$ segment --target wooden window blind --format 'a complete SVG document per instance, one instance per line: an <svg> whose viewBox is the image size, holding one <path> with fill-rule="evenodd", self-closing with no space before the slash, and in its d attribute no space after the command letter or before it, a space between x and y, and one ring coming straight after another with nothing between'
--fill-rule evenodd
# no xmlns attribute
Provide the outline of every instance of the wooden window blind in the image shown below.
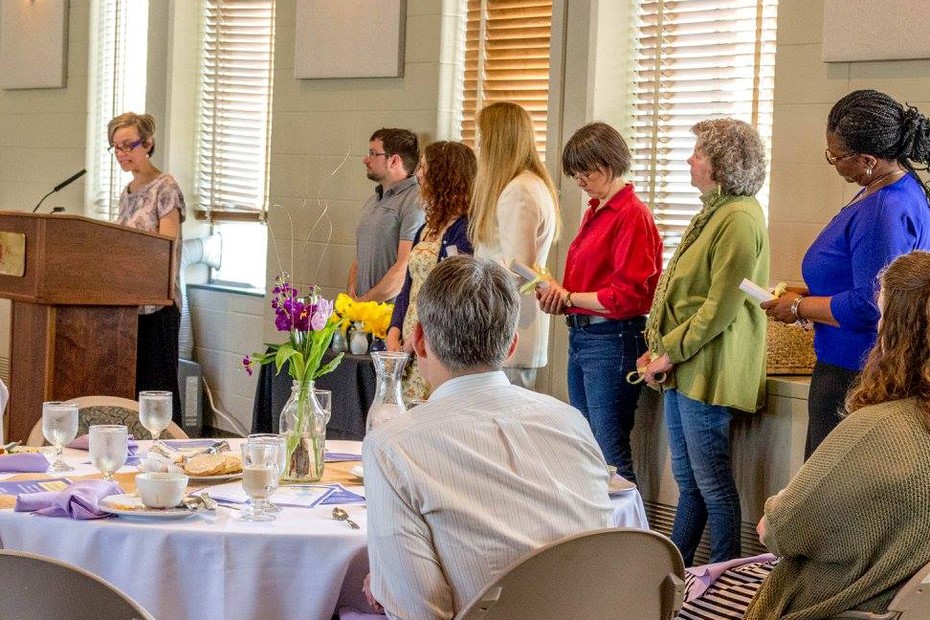
<svg viewBox="0 0 930 620"><path fill-rule="evenodd" d="M85 212L90 217L106 220L116 220L120 193L131 178L131 174L122 171L116 159L107 149L107 127L111 118L128 111L145 112L148 21L148 2L144 0L96 0L90 4L91 47L89 57L87 151L86 161L88 173L85 185Z"/></svg>
<svg viewBox="0 0 930 620"><path fill-rule="evenodd" d="M214 220L237 220L258 221L266 205L272 98L275 1L271 0L203 0L197 164L195 188L195 203L199 216Z"/></svg>
<svg viewBox="0 0 930 620"><path fill-rule="evenodd" d="M638 0L634 30L631 151L633 155L632 176L640 196L651 207L665 245L666 262L677 245L686 226L701 207L698 191L690 185L689 165L685 162L693 150L694 138L689 129L698 121L711 117L729 116L754 124L770 151L773 101L777 0ZM764 207L768 204L768 180L757 196Z"/></svg>
<svg viewBox="0 0 930 620"><path fill-rule="evenodd" d="M467 20L466 24L463 114L461 127L462 141L475 148L477 139L476 114L484 106L495 101L513 101L528 111L534 123L537 150L544 157L546 142L552 0L467 0Z"/></svg>

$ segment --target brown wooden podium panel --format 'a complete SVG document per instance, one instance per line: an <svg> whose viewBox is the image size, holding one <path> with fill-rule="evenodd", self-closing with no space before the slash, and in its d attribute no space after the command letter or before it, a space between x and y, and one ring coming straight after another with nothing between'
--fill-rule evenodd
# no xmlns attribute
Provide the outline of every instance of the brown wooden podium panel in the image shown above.
<svg viewBox="0 0 930 620"><path fill-rule="evenodd" d="M19 212L0 212L0 232L18 234L25 238L23 275L0 274L0 297L12 300L11 373L8 438L24 441L41 414L42 401L63 400L85 395L107 395L134 399L138 305L170 305L176 270L172 238L78 216L60 215L36 215Z"/></svg>

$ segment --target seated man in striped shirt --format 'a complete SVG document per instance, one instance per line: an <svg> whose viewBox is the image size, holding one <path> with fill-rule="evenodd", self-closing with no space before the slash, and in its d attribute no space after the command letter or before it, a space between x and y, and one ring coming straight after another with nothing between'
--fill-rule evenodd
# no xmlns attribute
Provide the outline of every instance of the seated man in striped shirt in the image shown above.
<svg viewBox="0 0 930 620"><path fill-rule="evenodd" d="M417 302L419 320L412 337L422 375L436 388L427 402L372 431L365 439L363 452L368 511L368 546L370 565L370 598L380 602L389 617L418 620L453 617L490 582L516 560L540 546L569 535L610 526L611 510L607 489L609 477L606 463L585 419L577 410L552 397L510 385L500 367L516 346L519 295L512 276L493 261L454 256L437 265L421 288Z"/></svg>

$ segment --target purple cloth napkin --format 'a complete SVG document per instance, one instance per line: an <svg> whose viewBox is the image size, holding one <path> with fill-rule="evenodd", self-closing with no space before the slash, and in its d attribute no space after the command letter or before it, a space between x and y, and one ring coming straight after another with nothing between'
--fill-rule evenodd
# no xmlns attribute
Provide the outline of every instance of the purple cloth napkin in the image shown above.
<svg viewBox="0 0 930 620"><path fill-rule="evenodd" d="M108 496L123 494L123 490L116 483L99 480L85 480L74 483L64 490L57 492L43 492L18 495L14 511L19 512L34 512L41 515L56 517L68 517L76 519L95 519L110 516L98 508L99 501Z"/></svg>
<svg viewBox="0 0 930 620"><path fill-rule="evenodd" d="M89 451L89 436L87 433L76 438L67 444L66 445L67 448ZM135 454L135 449L139 446L131 435L128 439L129 455Z"/></svg>
<svg viewBox="0 0 930 620"><path fill-rule="evenodd" d="M383 614L375 614L363 613L351 607L344 606L339 608L338 613L339 620L383 620L386 616Z"/></svg>
<svg viewBox="0 0 930 620"><path fill-rule="evenodd" d="M325 454L325 462L338 462L357 461L361 461L363 457L359 454L331 452L327 451Z"/></svg>
<svg viewBox="0 0 930 620"><path fill-rule="evenodd" d="M723 573L732 568L746 564L753 563L771 562L775 560L776 556L770 553L767 553L756 556L743 558L738 558L727 561L711 564L687 568L686 571L695 576L695 581L693 586L686 596L686 602L689 602L701 596Z"/></svg>
<svg viewBox="0 0 930 620"><path fill-rule="evenodd" d="M44 472L48 470L49 466L49 462L43 454L39 453L22 453L18 454L0 455L0 472L5 473L29 473Z"/></svg>

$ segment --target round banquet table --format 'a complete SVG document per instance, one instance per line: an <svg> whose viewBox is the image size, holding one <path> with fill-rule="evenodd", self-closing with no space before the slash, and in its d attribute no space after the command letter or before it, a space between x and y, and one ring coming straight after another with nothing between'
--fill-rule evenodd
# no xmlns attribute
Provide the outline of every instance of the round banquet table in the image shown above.
<svg viewBox="0 0 930 620"><path fill-rule="evenodd" d="M200 513L181 519L128 519L120 517L94 520L74 520L0 510L0 547L53 557L89 570L123 590L160 620L291 619L330 620L339 605L368 609L359 590L367 569L365 505L342 505L362 529L355 530L331 517L332 505L321 505L314 508L285 507L274 522L239 522L237 509L220 506L215 513ZM634 490L611 498L614 505L614 526L648 528L640 494ZM364 494L362 486L350 486L348 471L357 462L327 463L325 482L337 480L356 493ZM88 462L88 452L68 449L65 460L78 468L64 476L71 478L97 473ZM333 452L361 454L361 442L329 441L326 448ZM137 468L124 466L121 484L125 490ZM140 442L141 452L152 442ZM0 473L0 481L13 476ZM20 474L17 479L36 475Z"/></svg>

